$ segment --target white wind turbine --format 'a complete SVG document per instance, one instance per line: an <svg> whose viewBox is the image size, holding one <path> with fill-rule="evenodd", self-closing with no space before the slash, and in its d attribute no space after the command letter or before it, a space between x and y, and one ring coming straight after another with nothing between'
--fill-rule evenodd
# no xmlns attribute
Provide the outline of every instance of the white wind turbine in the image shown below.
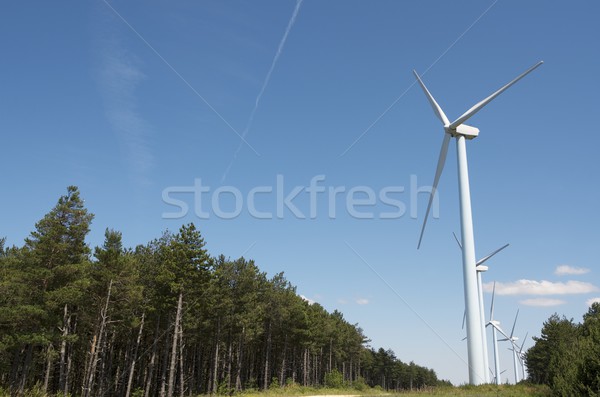
<svg viewBox="0 0 600 397"><path fill-rule="evenodd" d="M494 374L494 373L491 368L489 368L490 374L495 384L497 378ZM507 371L505 370L504 370L499 373L502 374Z"/></svg>
<svg viewBox="0 0 600 397"><path fill-rule="evenodd" d="M522 380L526 378L525 373L525 354L523 351L524 344L526 339L527 339L528 333L526 333L525 337L522 342L518 352L517 351L517 356L519 360L519 364L521 365Z"/></svg>
<svg viewBox="0 0 600 397"><path fill-rule="evenodd" d="M495 288L495 282L494 282L490 313L490 321L485 326L492 326L492 331L494 351L495 375L495 383L500 386L501 382L501 375L504 371L500 372L500 367L498 345L497 332L499 332L507 338L509 338L500 327L500 322L494 319L494 310Z"/></svg>
<svg viewBox="0 0 600 397"><path fill-rule="evenodd" d="M457 119L451 123L439 105L424 84L417 73L413 71L428 99L437 117L442 121L444 129L444 136L427 210L419 239L418 247L420 247L427 220L447 155L450 139L456 137L457 149L459 189L462 246L463 268L463 276L467 326L469 378L469 384L480 384L485 382L487 373L483 353L483 334L481 328L481 316L479 310L478 299L475 251L471 207L466 148L466 139L472 139L478 136L479 130L463 123L465 122L500 94L543 63L541 61L489 96L472 107Z"/></svg>
<svg viewBox="0 0 600 397"><path fill-rule="evenodd" d="M486 325L484 307L483 292L482 273L487 271L489 268L483 264L495 255L510 245L506 244L483 258L477 261L475 265L477 276L477 288L479 303L479 310L481 322L483 357L485 365L488 365L489 360L487 339L485 329ZM453 233L455 239L459 247L462 249L462 245L457 236ZM463 319L463 329L466 316L466 310ZM486 383L490 383L490 378L486 376Z"/></svg>
<svg viewBox="0 0 600 397"><path fill-rule="evenodd" d="M511 343L512 349L508 348L513 351L513 361L514 369L515 385L520 381L519 376L518 366L517 349L516 341L518 340L518 337L514 336L514 331L519 312L519 309L517 311L511 332L509 336L504 333L505 338L499 341L508 341Z"/></svg>

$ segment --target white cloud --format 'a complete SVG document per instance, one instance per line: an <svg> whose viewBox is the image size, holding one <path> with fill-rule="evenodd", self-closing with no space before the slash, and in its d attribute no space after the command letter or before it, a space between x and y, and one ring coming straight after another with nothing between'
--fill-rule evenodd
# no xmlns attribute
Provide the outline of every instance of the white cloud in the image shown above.
<svg viewBox="0 0 600 397"><path fill-rule="evenodd" d="M104 100L104 105L106 116L122 147L130 167L131 176L141 185L148 185L152 183L150 176L155 160L149 141L149 133L152 129L138 109L137 91L140 84L147 78L139 66L140 62L133 53L122 46L116 33L104 32L98 40L98 58L97 81Z"/></svg>
<svg viewBox="0 0 600 397"><path fill-rule="evenodd" d="M558 275L582 275L587 273L591 270L587 268L574 267L567 265L561 265L556 267L555 274Z"/></svg>
<svg viewBox="0 0 600 397"><path fill-rule="evenodd" d="M346 299L340 298L336 300L338 301L337 302L340 304L346 304L348 303Z"/></svg>
<svg viewBox="0 0 600 397"><path fill-rule="evenodd" d="M360 305L365 305L369 304L369 300L365 298L359 298L355 300L356 303Z"/></svg>
<svg viewBox="0 0 600 397"><path fill-rule="evenodd" d="M600 297L594 297L596 298L591 298L586 301L587 306L591 306L594 302L600 303Z"/></svg>
<svg viewBox="0 0 600 397"><path fill-rule="evenodd" d="M302 299L307 302L311 305L315 303L315 301L303 295L300 295L301 299Z"/></svg>
<svg viewBox="0 0 600 397"><path fill-rule="evenodd" d="M545 307L562 305L566 303L564 300L548 298L532 298L534 299L529 299L521 300L519 303L524 305L531 306Z"/></svg>
<svg viewBox="0 0 600 397"><path fill-rule="evenodd" d="M496 282L496 294L501 295L554 295L583 294L599 291L599 288L590 283L577 281L557 282L553 282L545 280L539 281L522 279L514 282L510 282L504 283L500 282ZM493 283L484 283L484 290L491 293L493 288Z"/></svg>

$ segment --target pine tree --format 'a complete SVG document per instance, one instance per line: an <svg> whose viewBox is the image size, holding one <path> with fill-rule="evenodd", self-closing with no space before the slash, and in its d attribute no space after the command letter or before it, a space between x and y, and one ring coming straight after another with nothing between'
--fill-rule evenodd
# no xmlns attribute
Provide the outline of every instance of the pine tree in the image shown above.
<svg viewBox="0 0 600 397"><path fill-rule="evenodd" d="M69 391L69 377L72 366L72 347L75 340L71 335L77 326L77 316L80 304L86 299L85 293L89 284L87 276L90 249L85 242L93 216L85 208L77 187L69 185L66 195L60 197L55 207L36 224L36 228L25 241L26 259L29 274L39 281L36 290L36 299L46 308L47 320L45 328L46 336L49 343L45 350L48 352L47 373L51 377L53 361L50 351L59 351L59 370L58 389L66 395ZM45 379L44 385L49 384L49 379Z"/></svg>

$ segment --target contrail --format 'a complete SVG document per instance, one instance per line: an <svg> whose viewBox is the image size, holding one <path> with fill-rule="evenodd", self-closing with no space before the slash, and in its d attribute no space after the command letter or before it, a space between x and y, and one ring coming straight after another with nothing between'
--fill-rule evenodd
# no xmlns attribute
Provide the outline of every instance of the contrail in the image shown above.
<svg viewBox="0 0 600 397"><path fill-rule="evenodd" d="M235 152L231 161L225 171L221 179L221 183L225 180L237 157L242 147L245 138L253 122L254 117L259 105L261 99L268 85L277 62L281 54L289 33L293 26L303 1L304 0L297 0L295 8L286 28L286 29L277 49L277 50L262 86L255 100L254 106L250 114L246 127L242 133L241 139L240 143Z"/></svg>

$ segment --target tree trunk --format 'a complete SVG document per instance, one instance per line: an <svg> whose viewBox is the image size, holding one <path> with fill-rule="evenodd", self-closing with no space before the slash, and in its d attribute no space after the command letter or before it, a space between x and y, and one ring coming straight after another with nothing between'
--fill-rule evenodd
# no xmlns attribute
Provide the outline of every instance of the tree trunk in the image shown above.
<svg viewBox="0 0 600 397"><path fill-rule="evenodd" d="M308 366L309 362L308 353L308 348L304 348L303 359L303 386L307 386L308 384Z"/></svg>
<svg viewBox="0 0 600 397"><path fill-rule="evenodd" d="M168 382L167 397L173 397L174 384L175 380L175 374L177 354L177 348L179 328L179 324L180 320L183 301L183 292L180 292L179 295L177 308L174 327L173 338L171 350L171 355L169 375Z"/></svg>
<svg viewBox="0 0 600 397"><path fill-rule="evenodd" d="M232 363L233 357L233 345L232 341L231 332L229 334L228 352L227 367L227 391L230 392L231 388Z"/></svg>
<svg viewBox="0 0 600 397"><path fill-rule="evenodd" d="M241 391L242 389L242 382L241 378L242 366L243 360L242 362L243 354L243 347L245 331L245 327L243 327L238 346L237 364L236 373L236 391Z"/></svg>
<svg viewBox="0 0 600 397"><path fill-rule="evenodd" d="M49 343L47 350L47 356L46 367L43 386L43 394L47 393L52 366L52 357L53 345Z"/></svg>
<svg viewBox="0 0 600 397"><path fill-rule="evenodd" d="M317 355L315 352L313 355L313 383L311 384L316 385L318 384L317 374L318 372L318 368Z"/></svg>
<svg viewBox="0 0 600 397"><path fill-rule="evenodd" d="M90 345L90 350L87 361L85 366L84 377L82 384L82 396L86 396L89 394L88 389L89 379L93 361L96 354L97 345L98 339L98 335L96 331L93 336Z"/></svg>
<svg viewBox="0 0 600 397"><path fill-rule="evenodd" d="M286 354L288 339L288 335L286 332L284 340L284 344L282 354L282 358L280 374L280 380L279 378L280 383L280 387L284 387L285 385L286 362Z"/></svg>
<svg viewBox="0 0 600 397"><path fill-rule="evenodd" d="M296 365L296 351L295 346L292 351L292 363L291 367L292 369L292 383L295 384L296 382L296 374L297 370Z"/></svg>
<svg viewBox="0 0 600 397"><path fill-rule="evenodd" d="M152 347L152 351L150 361L148 365L148 373L146 381L144 393L144 397L149 397L152 385L154 368L155 366L157 351L157 347L159 339L160 321L160 316L159 316L156 323L156 331L155 329L154 339Z"/></svg>
<svg viewBox="0 0 600 397"><path fill-rule="evenodd" d="M9 388L11 393L14 394L14 389L18 388L18 377L19 369L21 362L21 357L24 352L24 347L14 350L12 361L11 370L9 378Z"/></svg>
<svg viewBox="0 0 600 397"><path fill-rule="evenodd" d="M137 354L141 340L142 335L143 331L145 317L145 313L143 313L142 316L139 330L134 351L130 368L129 375L125 397L129 397L131 392L136 363L137 358Z"/></svg>
<svg viewBox="0 0 600 397"><path fill-rule="evenodd" d="M220 337L220 317L218 320L217 330L217 334L214 359L214 364L212 384L212 394L217 394L218 390L218 365Z"/></svg>
<svg viewBox="0 0 600 397"><path fill-rule="evenodd" d="M182 321L180 321L179 328L179 361L180 383L180 394L179 392L180 397L184 397L185 388L185 384L184 361L184 355L183 332L183 326Z"/></svg>
<svg viewBox="0 0 600 397"><path fill-rule="evenodd" d="M331 372L332 370L332 342L333 338L330 338L329 355L328 372Z"/></svg>
<svg viewBox="0 0 600 397"><path fill-rule="evenodd" d="M25 359L21 373L21 379L19 384L18 393L19 395L23 395L26 384L29 371L29 369L32 359L33 347L30 343L27 347L26 351L26 355Z"/></svg>
<svg viewBox="0 0 600 397"><path fill-rule="evenodd" d="M350 359L349 372L349 376L348 378L351 383L353 380L353 360L351 356Z"/></svg>
<svg viewBox="0 0 600 397"><path fill-rule="evenodd" d="M271 347L271 321L269 321L267 334L265 354L264 377L263 390L267 390L269 386L269 359Z"/></svg>
<svg viewBox="0 0 600 397"><path fill-rule="evenodd" d="M70 387L70 377L72 365L72 344L68 342L67 349L67 363L66 367L65 386L65 397L69 396L71 394L69 393Z"/></svg>
<svg viewBox="0 0 600 397"><path fill-rule="evenodd" d="M107 331L105 331L104 344L101 351L103 355L102 360L107 363L103 368L103 372L101 372L100 383L105 384L105 388L109 393L110 391L111 384L109 380L111 375L114 362L118 362L114 374L114 382L113 380L114 387L112 395L114 395L120 383L121 371L120 363L121 353L115 359L115 355L114 351L115 347L115 340L117 336L116 330L113 330L109 341Z"/></svg>
<svg viewBox="0 0 600 397"><path fill-rule="evenodd" d="M168 356L169 348L170 348L168 339L167 338L166 345L163 350L162 355L162 359L161 380L160 397L164 397L166 394L167 376L168 360Z"/></svg>
<svg viewBox="0 0 600 397"><path fill-rule="evenodd" d="M59 377L59 389L66 397L67 393L67 384L66 380L67 374L67 364L66 360L67 352L67 338L69 334L70 322L70 316L68 310L68 305L65 303L63 313L63 319L62 336L60 352Z"/></svg>
<svg viewBox="0 0 600 397"><path fill-rule="evenodd" d="M109 306L113 281L110 280L104 306L101 311L100 316L100 327L98 332L97 342L95 334L90 351L89 373L87 375L87 383L84 379L84 384L83 397L89 397L92 393L94 383L94 379L98 361L98 355L104 352L99 352L97 346L101 349L104 347L102 345L103 341L102 339L105 332L105 329L108 318L107 314Z"/></svg>
<svg viewBox="0 0 600 397"><path fill-rule="evenodd" d="M101 363L98 378L99 379L97 392L93 394L100 395L104 395L106 390L110 385L107 377L111 377L113 348L116 332L113 332L111 336L111 343L108 339L108 329L105 327L100 339L102 343L97 346L96 357L97 363ZM96 378L95 374L93 378Z"/></svg>

